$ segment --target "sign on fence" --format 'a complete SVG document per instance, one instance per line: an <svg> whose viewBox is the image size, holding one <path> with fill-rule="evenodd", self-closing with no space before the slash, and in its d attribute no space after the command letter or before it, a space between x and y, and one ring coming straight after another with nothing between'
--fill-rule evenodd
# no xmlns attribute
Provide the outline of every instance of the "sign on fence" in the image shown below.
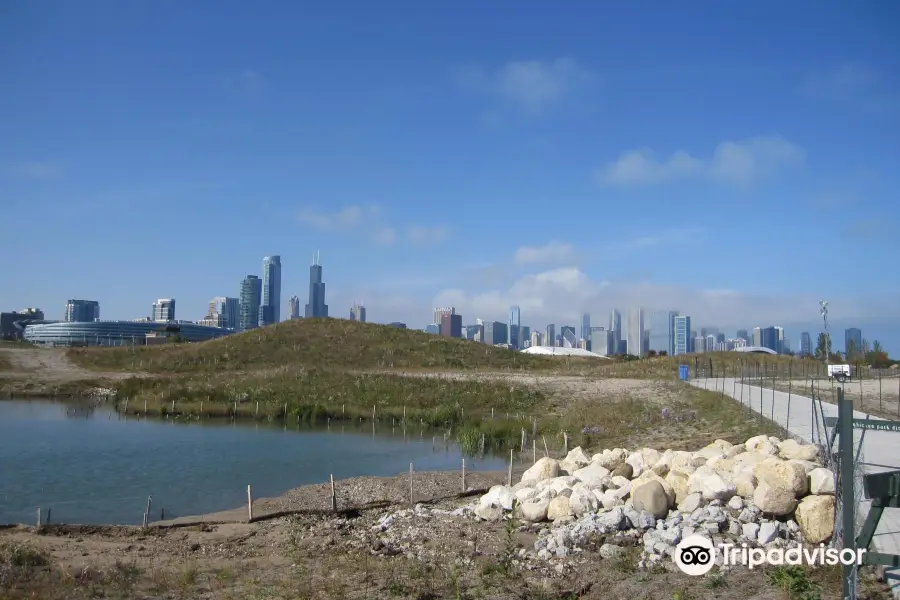
<svg viewBox="0 0 900 600"><path fill-rule="evenodd" d="M855 550L859 548L867 550L864 559L864 564L900 567L900 555L887 554L869 551L869 547L885 507L900 507L900 470L866 475L864 479L864 491L871 504L859 536L854 537L856 504L854 485L854 466L853 429L871 429L900 432L900 421L878 421L853 418L853 403L845 398L843 388L838 387L838 418L825 418L826 425L836 428L834 433L838 439L840 462L840 494L842 505L843 537L843 548ZM856 600L856 565L843 565L843 599Z"/></svg>

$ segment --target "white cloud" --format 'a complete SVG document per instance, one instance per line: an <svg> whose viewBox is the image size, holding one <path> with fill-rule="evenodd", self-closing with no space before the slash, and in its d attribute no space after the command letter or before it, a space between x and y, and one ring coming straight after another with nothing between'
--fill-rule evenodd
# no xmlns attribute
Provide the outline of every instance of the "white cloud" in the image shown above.
<svg viewBox="0 0 900 600"><path fill-rule="evenodd" d="M324 212L309 208L305 208L298 211L297 218L301 223L319 230L344 230L352 228L359 224L364 214L367 210L371 212L372 208L366 209L356 205L352 205L343 208L335 212Z"/></svg>
<svg viewBox="0 0 900 600"><path fill-rule="evenodd" d="M380 245L393 245L396 241L397 237L397 233L395 229L390 227L384 227L377 231L374 237L376 243Z"/></svg>
<svg viewBox="0 0 900 600"><path fill-rule="evenodd" d="M449 229L442 226L429 227L416 225L410 226L407 230L408 239L413 243L419 245L437 245L443 243L449 236Z"/></svg>
<svg viewBox="0 0 900 600"><path fill-rule="evenodd" d="M563 243L556 241L552 241L543 246L524 246L519 248L515 253L514 262L521 265L538 263L539 264L567 262L572 260L575 256L575 252L572 245Z"/></svg>
<svg viewBox="0 0 900 600"><path fill-rule="evenodd" d="M62 168L57 164L46 162L25 162L7 165L4 170L11 176L27 179L36 179L36 180L56 178L62 174Z"/></svg>
<svg viewBox="0 0 900 600"><path fill-rule="evenodd" d="M333 212L323 211L307 207L298 211L296 217L301 224L322 231L353 233L362 232L370 237L371 241L378 245L387 246L394 244L401 238L397 228L386 221L385 214L381 206L374 204L365 206L350 205ZM405 240L416 245L437 245L443 243L449 237L449 229L442 226L431 227L420 225L411 225L405 228Z"/></svg>
<svg viewBox="0 0 900 600"><path fill-rule="evenodd" d="M432 306L454 305L467 323L477 318L505 320L510 305L516 304L521 307L524 322L533 327L543 328L547 323L579 325L582 312L590 312L602 325L610 310L641 306L647 311L663 309L676 310L691 316L699 324L718 324L724 327L751 327L763 324L783 324L812 320L816 314L817 298L792 296L772 297L722 289L698 290L649 282L613 282L592 280L586 273L575 267L563 267L524 276L507 288L475 292L458 289L442 290L432 300ZM859 302L845 299L841 304L846 316L865 316L867 308Z"/></svg>
<svg viewBox="0 0 900 600"><path fill-rule="evenodd" d="M503 101L517 106L527 114L536 115L581 89L595 79L593 74L569 58L560 58L552 61L542 61L534 60L509 62L497 71L490 72L478 67L472 67L460 72L459 83L467 89L495 97Z"/></svg>
<svg viewBox="0 0 900 600"><path fill-rule="evenodd" d="M738 142L728 141L720 143L709 158L698 158L681 149L665 160L659 161L651 150L644 148L626 152L600 170L597 178L604 183L614 185L628 185L661 183L691 177L703 177L728 183L745 184L774 174L780 170L801 164L805 159L804 150L779 136L761 136Z"/></svg>

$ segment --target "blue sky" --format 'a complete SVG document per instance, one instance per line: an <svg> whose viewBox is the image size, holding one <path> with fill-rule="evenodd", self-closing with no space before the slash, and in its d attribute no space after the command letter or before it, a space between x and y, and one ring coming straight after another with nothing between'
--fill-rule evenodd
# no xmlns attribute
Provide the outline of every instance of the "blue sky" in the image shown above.
<svg viewBox="0 0 900 600"><path fill-rule="evenodd" d="M22 264L0 289L3 310L37 305L57 319L67 297L98 299L104 319L145 316L156 297L176 297L179 318L201 318L210 296L237 295L240 278L260 271L263 255L282 255L284 296L305 294L311 256L321 249L332 314L343 316L355 298L365 302L372 321L400 320L423 327L434 305L454 303L466 319L503 317L509 303L519 303L526 324L577 322L577 313L632 305L683 310L699 322L747 327L817 319L817 299L828 298L835 318L896 322L900 280L883 257L896 256L900 181L900 5L888 2L722 2L569 3L564 7L532 2L383 3L106 2L4 2L0 8L0 200L5 218L0 254Z"/></svg>

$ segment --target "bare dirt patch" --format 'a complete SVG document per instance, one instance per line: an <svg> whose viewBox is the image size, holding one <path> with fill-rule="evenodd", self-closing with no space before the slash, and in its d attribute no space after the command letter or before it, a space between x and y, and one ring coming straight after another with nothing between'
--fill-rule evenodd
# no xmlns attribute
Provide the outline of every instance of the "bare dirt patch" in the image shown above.
<svg viewBox="0 0 900 600"><path fill-rule="evenodd" d="M134 373L112 372L96 372L81 367L73 363L68 357L65 349L55 348L13 347L0 347L0 394L13 395L19 394L38 395L76 394L92 387L101 387L105 384L136 376Z"/></svg>

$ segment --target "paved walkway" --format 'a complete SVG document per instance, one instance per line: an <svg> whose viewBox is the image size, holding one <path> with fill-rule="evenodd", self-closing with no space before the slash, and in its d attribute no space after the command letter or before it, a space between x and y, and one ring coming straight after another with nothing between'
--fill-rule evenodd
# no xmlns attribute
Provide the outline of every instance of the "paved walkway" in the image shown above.
<svg viewBox="0 0 900 600"><path fill-rule="evenodd" d="M807 442L819 441L819 434L815 431L812 400L807 397L745 384L733 378L699 379L690 382L700 388L720 391L751 407L755 411L785 427L791 434ZM865 472L870 473L900 469L900 432L867 430L863 439L862 461L871 464L864 465ZM873 540L874 548L881 552L900 555L900 509L886 508L881 518ZM900 568L885 572L895 597L900 599ZM857 527L861 526L868 512L869 502L864 499L858 507ZM822 407L826 417L837 417L837 406L823 402ZM867 413L854 411L854 418L867 418ZM854 447L858 444L862 431L856 429ZM875 420L884 420L877 417L871 416Z"/></svg>

